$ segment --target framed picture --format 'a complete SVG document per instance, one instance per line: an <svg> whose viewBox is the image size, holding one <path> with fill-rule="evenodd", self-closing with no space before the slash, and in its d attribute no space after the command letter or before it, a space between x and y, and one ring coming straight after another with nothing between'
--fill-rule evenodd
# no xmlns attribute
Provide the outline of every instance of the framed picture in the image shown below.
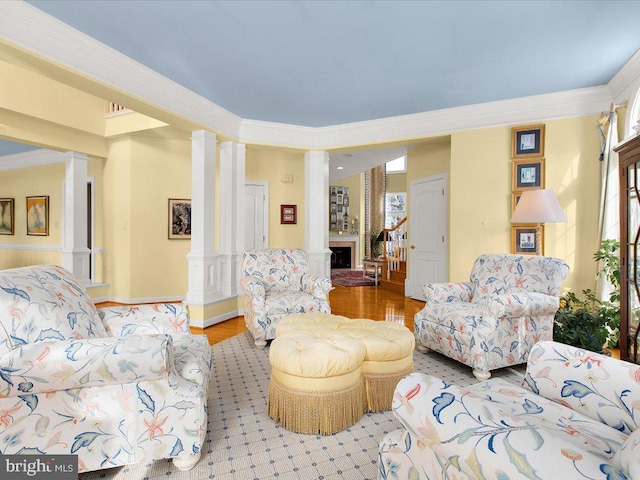
<svg viewBox="0 0 640 480"><path fill-rule="evenodd" d="M281 224L296 224L297 222L296 214L297 210L297 205L281 205Z"/></svg>
<svg viewBox="0 0 640 480"><path fill-rule="evenodd" d="M14 235L15 231L14 230L15 215L14 200L13 198L0 198L0 235Z"/></svg>
<svg viewBox="0 0 640 480"><path fill-rule="evenodd" d="M544 160L543 158L535 160L514 160L512 163L512 191L516 192L531 189L544 188Z"/></svg>
<svg viewBox="0 0 640 480"><path fill-rule="evenodd" d="M536 238L536 232L539 227L540 229L540 251L543 256L544 254L544 226L530 225L511 225L511 252L515 254L523 254L536 255L537 251Z"/></svg>
<svg viewBox="0 0 640 480"><path fill-rule="evenodd" d="M513 192L511 195L511 215L513 215L513 214L522 194L522 192Z"/></svg>
<svg viewBox="0 0 640 480"><path fill-rule="evenodd" d="M192 203L191 199L168 199L168 239L191 239L191 209Z"/></svg>
<svg viewBox="0 0 640 480"><path fill-rule="evenodd" d="M512 151L511 158L544 157L545 128L544 124L519 127L512 127Z"/></svg>
<svg viewBox="0 0 640 480"><path fill-rule="evenodd" d="M336 196L336 201L337 205L342 205L344 201L344 196L342 193L338 193Z"/></svg>
<svg viewBox="0 0 640 480"><path fill-rule="evenodd" d="M27 224L27 235L38 236L49 236L49 196L30 196L26 198Z"/></svg>

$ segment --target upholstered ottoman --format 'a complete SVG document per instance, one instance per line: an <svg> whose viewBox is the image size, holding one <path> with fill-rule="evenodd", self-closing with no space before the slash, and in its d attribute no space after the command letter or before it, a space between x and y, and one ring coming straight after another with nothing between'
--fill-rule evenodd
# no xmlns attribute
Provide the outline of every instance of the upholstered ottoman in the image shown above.
<svg viewBox="0 0 640 480"><path fill-rule="evenodd" d="M327 328L316 330L313 335L303 332L298 333L290 332L273 340L270 347L269 358L272 369L269 391L269 415L284 428L300 433L328 435L347 428L357 422L367 410L361 366L366 354L365 346L361 341Z"/></svg>
<svg viewBox="0 0 640 480"><path fill-rule="evenodd" d="M415 345L415 338L412 332L403 325L396 323L366 319L355 319L338 325L337 331L344 333L363 342L366 348L366 355L362 365L362 372L365 379L366 394L368 411L375 412L390 410L396 385L405 376L413 372L413 353Z"/></svg>
<svg viewBox="0 0 640 480"><path fill-rule="evenodd" d="M390 410L395 387L400 379L413 371L413 354L415 339L411 331L402 325L389 322L360 319L352 320L345 317L323 313L289 315L281 320L276 330L276 337L271 346L270 359L272 366L272 383L274 387L270 388L269 413L276 421L284 416L290 406L272 407L275 393L283 388L283 377L288 381L286 386L291 389L296 389L303 385L308 385L306 380L313 370L307 365L307 369L291 376L283 376L283 369L287 372L298 367L302 359L313 364L314 383L320 384L319 378L318 365L324 365L325 370L339 368L343 372L360 372L364 386L363 397L352 396L349 401L358 409L361 402L365 404L365 411L376 412ZM327 342L339 338L342 343L338 346L334 344L334 348L355 348L358 354L353 357L349 357L350 361L359 357L359 352L365 351L357 370L354 365L339 365L343 360L344 353L339 356L327 348ZM304 350L304 353L296 353L295 358L288 358L283 355L284 345L289 349ZM333 394L331 390L326 390L327 399L322 400L324 406ZM281 366L273 364L276 360L289 362ZM302 433L298 428L290 428ZM351 343L344 341L351 338ZM346 427L348 422L341 422ZM360 418L359 415L351 425ZM295 344L290 340L295 338Z"/></svg>

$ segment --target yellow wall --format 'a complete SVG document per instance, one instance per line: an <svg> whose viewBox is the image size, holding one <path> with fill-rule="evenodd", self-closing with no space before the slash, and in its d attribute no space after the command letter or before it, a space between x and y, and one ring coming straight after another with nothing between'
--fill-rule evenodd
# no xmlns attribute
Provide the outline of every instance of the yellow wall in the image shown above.
<svg viewBox="0 0 640 480"><path fill-rule="evenodd" d="M386 178L386 191L391 193L392 192L407 192L407 173L387 173Z"/></svg>
<svg viewBox="0 0 640 480"><path fill-rule="evenodd" d="M256 181L267 181L269 186L269 248L304 248L305 244L304 233L304 189L305 185L304 174L304 154L290 150L253 146L248 146L246 150L246 179ZM297 205L297 225L280 225L280 204L290 204ZM293 174L293 183L284 183L280 180L284 174Z"/></svg>
<svg viewBox="0 0 640 480"><path fill-rule="evenodd" d="M112 296L123 299L182 298L188 289L188 266L186 256L190 250L190 240L168 240L168 198L191 198L191 144L189 139L161 139L153 137L136 136L120 138L110 143L109 156L105 164L105 203L115 206L106 217L108 235L106 235L107 267L113 280Z"/></svg>
<svg viewBox="0 0 640 480"><path fill-rule="evenodd" d="M510 157L511 127L506 126L455 133L451 135L451 168L449 181L450 257L449 265L450 279L456 281L467 280L473 262L478 255L488 252L505 253L510 251L510 213L512 161ZM599 179L599 141L595 128L596 116L546 121L545 165L546 169L546 187L555 191L568 218L568 223L547 225L545 231L545 254L562 258L570 265L571 273L564 285L576 291L593 287L595 268L592 256L597 248L596 239ZM486 228L480 229L480 219L485 220Z"/></svg>

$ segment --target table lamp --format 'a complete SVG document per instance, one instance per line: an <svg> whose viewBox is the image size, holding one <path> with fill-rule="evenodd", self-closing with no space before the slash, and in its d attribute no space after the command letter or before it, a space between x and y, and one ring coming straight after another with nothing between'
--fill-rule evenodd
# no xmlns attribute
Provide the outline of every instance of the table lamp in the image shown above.
<svg viewBox="0 0 640 480"><path fill-rule="evenodd" d="M511 223L516 224L536 224L536 254L541 256L541 224L545 223L566 222L567 219L561 207L555 194L552 190L544 189L524 190L519 200L511 218Z"/></svg>

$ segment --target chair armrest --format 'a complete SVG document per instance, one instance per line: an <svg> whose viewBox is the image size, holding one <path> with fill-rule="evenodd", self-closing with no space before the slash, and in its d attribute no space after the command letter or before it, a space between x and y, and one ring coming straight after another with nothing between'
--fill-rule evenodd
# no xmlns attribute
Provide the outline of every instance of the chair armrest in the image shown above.
<svg viewBox="0 0 640 480"><path fill-rule="evenodd" d="M0 396L18 396L88 387L130 383L168 378L172 363L172 343L170 335L142 335L116 338L111 337L79 340L51 341L23 345L0 357Z"/></svg>
<svg viewBox="0 0 640 480"><path fill-rule="evenodd" d="M480 303L484 305L495 318L531 316L550 315L554 315L558 309L559 305L559 298L557 297L535 292L522 292L524 293L504 294L485 298Z"/></svg>
<svg viewBox="0 0 640 480"><path fill-rule="evenodd" d="M530 352L523 386L542 396L559 403L630 435L640 424L640 366L610 357L557 342L543 341L536 344Z"/></svg>
<svg viewBox="0 0 640 480"><path fill-rule="evenodd" d="M121 337L131 335L162 334L176 334L189 333L189 315L186 307L181 304L155 304L151 305L99 307L98 311L108 335L112 337Z"/></svg>
<svg viewBox="0 0 640 480"><path fill-rule="evenodd" d="M301 279L301 283L302 291L307 292L318 298L326 299L328 292L332 289L332 285L329 279L310 274L303 274Z"/></svg>
<svg viewBox="0 0 640 480"><path fill-rule="evenodd" d="M256 276L247 276L242 278L241 283L241 287L243 288L245 295L254 299L264 299L266 294L266 283L260 278Z"/></svg>
<svg viewBox="0 0 640 480"><path fill-rule="evenodd" d="M459 282L455 283L432 283L424 285L423 289L427 304L428 303L438 303L461 302L470 302L473 295L473 284L469 282Z"/></svg>

